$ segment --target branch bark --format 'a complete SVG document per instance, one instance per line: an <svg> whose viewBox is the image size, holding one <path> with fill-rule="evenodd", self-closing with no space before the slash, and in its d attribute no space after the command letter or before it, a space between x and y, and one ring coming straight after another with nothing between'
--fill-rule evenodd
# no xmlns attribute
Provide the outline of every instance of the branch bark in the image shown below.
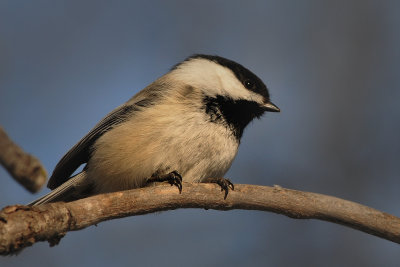
<svg viewBox="0 0 400 267"><path fill-rule="evenodd" d="M138 215L181 208L199 208L221 210L239 209L269 211L281 214L298 219L318 219L344 225L400 244L400 218L353 202L325 195L286 189L277 186L273 187L249 185L235 185L235 190L229 192L227 199L223 199L223 193L217 185L212 184L184 183L182 194L179 194L177 188L164 184L156 186L99 195L67 203L60 202L31 207L20 205L9 206L0 211L0 254L4 255L17 252L23 248L40 241L47 241L52 245L56 245L67 231L76 231L101 222L107 220L129 216Z"/></svg>
<svg viewBox="0 0 400 267"><path fill-rule="evenodd" d="M0 127L0 162L14 179L23 186L29 191L33 193L37 192L45 183L47 178L47 174L45 169L37 158L25 152L8 137L6 133L2 127Z"/></svg>

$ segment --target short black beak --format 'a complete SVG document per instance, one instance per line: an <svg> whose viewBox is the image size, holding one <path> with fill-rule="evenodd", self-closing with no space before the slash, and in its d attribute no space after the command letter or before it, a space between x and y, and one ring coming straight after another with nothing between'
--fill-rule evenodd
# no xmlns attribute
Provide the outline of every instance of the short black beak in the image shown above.
<svg viewBox="0 0 400 267"><path fill-rule="evenodd" d="M264 107L266 111L273 112L280 112L280 110L276 105L269 101L267 102L262 106Z"/></svg>

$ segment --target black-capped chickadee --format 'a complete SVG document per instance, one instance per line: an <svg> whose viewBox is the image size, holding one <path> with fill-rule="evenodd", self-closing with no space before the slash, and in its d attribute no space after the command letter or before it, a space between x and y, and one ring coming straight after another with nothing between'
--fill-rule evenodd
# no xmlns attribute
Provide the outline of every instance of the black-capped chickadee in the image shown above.
<svg viewBox="0 0 400 267"><path fill-rule="evenodd" d="M182 190L182 181L193 182L217 182L225 192L225 199L230 187L233 190L233 184L223 177L230 167L237 153L243 131L250 121L261 116L265 111L276 112L281 110L270 101L268 89L256 75L238 63L218 56L202 55L194 55L173 67L170 72L161 77L138 93L127 102L110 113L94 127L91 131L69 150L56 166L47 186L53 191L28 205L35 205L58 201L70 201L96 194L142 187L154 182L166 181ZM71 177L74 171L83 163L87 163L83 171Z"/></svg>

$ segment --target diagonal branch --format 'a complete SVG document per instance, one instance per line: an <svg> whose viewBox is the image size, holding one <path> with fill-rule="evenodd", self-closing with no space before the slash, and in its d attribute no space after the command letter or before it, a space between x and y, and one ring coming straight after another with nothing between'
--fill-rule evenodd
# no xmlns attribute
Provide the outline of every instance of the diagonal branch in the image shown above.
<svg viewBox="0 0 400 267"><path fill-rule="evenodd" d="M45 169L37 158L25 152L9 138L3 128L0 125L0 164L3 165L12 177L29 191L33 193L37 192L44 184L47 178L47 174Z"/></svg>
<svg viewBox="0 0 400 267"><path fill-rule="evenodd" d="M156 186L112 193L99 195L67 203L60 202L31 207L19 205L5 207L0 213L0 254L8 254L16 252L39 241L47 241L52 245L57 244L67 231L76 231L106 220L161 211L183 208L198 208L222 210L240 209L270 211L298 219L318 219L340 224L386 239L400 244L400 218L353 202L325 195L286 189L277 186L273 187L249 185L235 185L235 190L230 192L225 201L219 187L213 184L184 183L182 194L179 194L177 188L163 184Z"/></svg>

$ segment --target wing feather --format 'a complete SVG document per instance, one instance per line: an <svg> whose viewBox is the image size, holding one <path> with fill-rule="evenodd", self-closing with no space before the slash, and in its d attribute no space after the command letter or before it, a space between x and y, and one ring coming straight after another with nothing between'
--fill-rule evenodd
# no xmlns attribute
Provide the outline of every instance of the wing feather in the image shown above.
<svg viewBox="0 0 400 267"><path fill-rule="evenodd" d="M82 164L87 163L90 157L92 147L98 138L117 125L134 116L134 113L153 105L161 99L163 92L170 89L169 84L163 82L162 77L160 79L139 92L126 103L120 106L111 112L103 119L85 136L65 154L56 166L51 176L47 185L48 188L53 189L59 186L71 178L71 176L76 169Z"/></svg>
<svg viewBox="0 0 400 267"><path fill-rule="evenodd" d="M75 170L82 164L87 163L89 159L92 146L97 139L106 132L131 117L133 113L146 106L145 99L134 104L125 104L117 108L110 113L103 119L85 136L65 154L56 166L48 183L48 188L53 189L67 181Z"/></svg>

